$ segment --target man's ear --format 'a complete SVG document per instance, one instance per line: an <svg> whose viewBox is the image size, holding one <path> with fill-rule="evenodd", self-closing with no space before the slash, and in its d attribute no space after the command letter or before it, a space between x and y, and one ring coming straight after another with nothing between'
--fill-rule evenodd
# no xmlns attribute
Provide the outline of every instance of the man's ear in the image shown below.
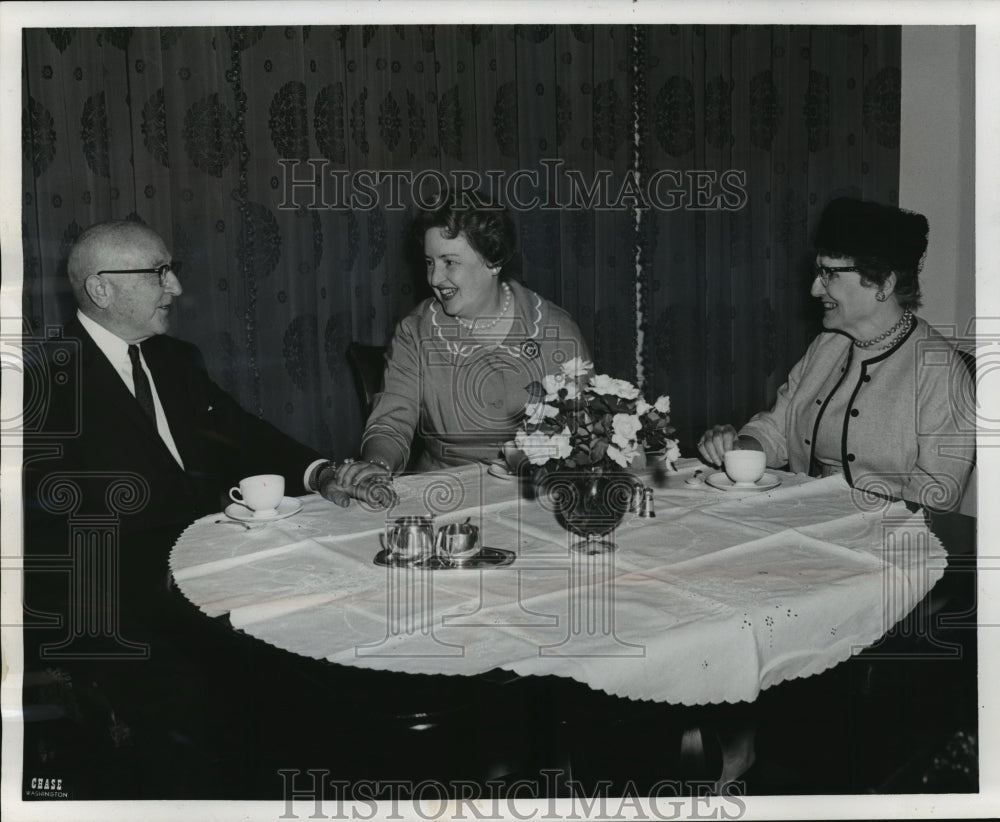
<svg viewBox="0 0 1000 822"><path fill-rule="evenodd" d="M91 301L99 308L107 308L111 299L107 281L99 275L91 275L84 281L84 288Z"/></svg>

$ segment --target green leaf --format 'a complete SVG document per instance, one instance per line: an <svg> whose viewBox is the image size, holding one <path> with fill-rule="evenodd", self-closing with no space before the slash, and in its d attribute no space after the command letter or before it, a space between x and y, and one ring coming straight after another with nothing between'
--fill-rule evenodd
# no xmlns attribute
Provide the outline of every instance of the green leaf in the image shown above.
<svg viewBox="0 0 1000 822"><path fill-rule="evenodd" d="M604 440L600 440L593 443L590 451L591 463L595 463L601 460L606 456L608 448L608 442Z"/></svg>

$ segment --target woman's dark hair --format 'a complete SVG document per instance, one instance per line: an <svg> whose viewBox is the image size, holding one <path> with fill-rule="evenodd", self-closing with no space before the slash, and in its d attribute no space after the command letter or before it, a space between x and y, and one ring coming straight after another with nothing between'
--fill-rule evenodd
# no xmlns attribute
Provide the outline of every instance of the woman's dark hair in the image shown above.
<svg viewBox="0 0 1000 822"><path fill-rule="evenodd" d="M923 215L887 205L851 198L838 198L829 203L822 214L814 242L816 252L821 256L853 258L865 283L882 287L892 272L896 274L895 296L901 307L914 309L921 305L919 275L922 259L927 247L928 222Z"/></svg>
<svg viewBox="0 0 1000 822"><path fill-rule="evenodd" d="M413 242L422 249L425 232L432 228L440 228L448 239L453 239L463 233L473 249L491 266L505 266L513 256L516 246L516 234L512 218L505 207L491 204L475 190L458 190L444 194L439 205L432 209L419 211L411 226Z"/></svg>

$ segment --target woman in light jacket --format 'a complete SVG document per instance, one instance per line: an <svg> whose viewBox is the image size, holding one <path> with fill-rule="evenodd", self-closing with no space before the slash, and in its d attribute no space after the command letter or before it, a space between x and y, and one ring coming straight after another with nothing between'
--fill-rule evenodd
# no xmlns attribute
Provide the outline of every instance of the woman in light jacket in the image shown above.
<svg viewBox="0 0 1000 822"><path fill-rule="evenodd" d="M927 245L928 222L924 216L893 207L843 197L831 202L823 212L815 239L816 257L810 294L823 302L823 331L791 371L771 410L756 414L738 431L731 425L716 425L707 430L697 445L703 460L720 466L724 452L734 448L764 450L768 465L819 476L842 473L851 486L941 511L958 507L974 460L975 418L972 377L953 343L912 312L920 306L919 268Z"/></svg>

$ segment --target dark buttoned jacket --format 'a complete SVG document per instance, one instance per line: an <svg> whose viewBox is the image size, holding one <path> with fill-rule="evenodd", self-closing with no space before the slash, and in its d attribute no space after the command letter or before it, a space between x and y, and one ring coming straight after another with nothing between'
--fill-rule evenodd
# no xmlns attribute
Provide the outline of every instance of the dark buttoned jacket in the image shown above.
<svg viewBox="0 0 1000 822"><path fill-rule="evenodd" d="M168 525L186 525L199 516L221 510L228 502L228 489L245 476L264 473L284 474L287 495L302 495L305 469L321 455L244 409L208 377L200 352L194 345L166 335L151 337L141 347L184 467L177 462L109 360L76 319L60 333L39 344L25 362L25 493L29 515L115 516L123 534Z"/></svg>

